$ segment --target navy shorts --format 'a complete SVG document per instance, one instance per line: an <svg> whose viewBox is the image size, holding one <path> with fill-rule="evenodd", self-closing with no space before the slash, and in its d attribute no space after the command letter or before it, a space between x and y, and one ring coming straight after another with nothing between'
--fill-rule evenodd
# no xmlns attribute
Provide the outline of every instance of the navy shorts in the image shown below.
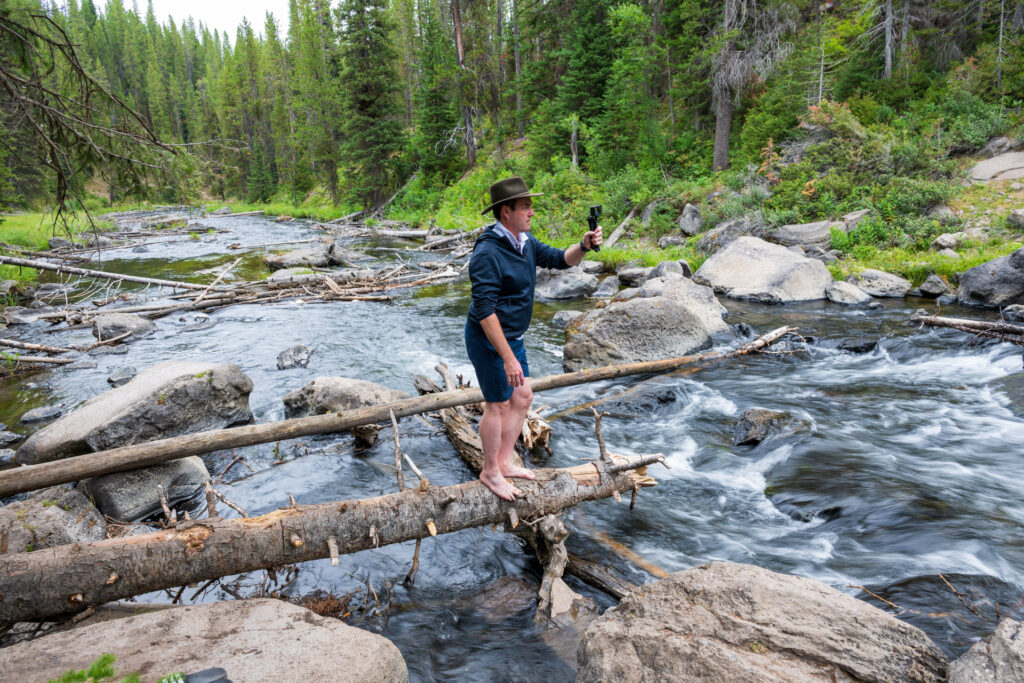
<svg viewBox="0 0 1024 683"><path fill-rule="evenodd" d="M477 376L478 384L482 390L486 402L504 402L511 398L515 388L508 384L503 361L479 325L467 320L465 328L465 341L468 354ZM529 377L529 370L523 339L507 339L508 344L521 365L525 377Z"/></svg>

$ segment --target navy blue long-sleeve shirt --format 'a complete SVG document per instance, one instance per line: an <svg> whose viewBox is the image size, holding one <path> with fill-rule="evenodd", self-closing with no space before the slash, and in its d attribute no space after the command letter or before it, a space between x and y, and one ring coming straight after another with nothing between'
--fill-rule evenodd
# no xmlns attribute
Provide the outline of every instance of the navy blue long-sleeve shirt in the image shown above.
<svg viewBox="0 0 1024 683"><path fill-rule="evenodd" d="M487 227L475 242L473 254L470 261L469 272L472 288L472 302L468 314L469 321L478 325L484 319L496 313L505 337L510 340L522 336L528 327L532 317L537 267L556 269L565 269L571 267L565 262L564 251L542 243L529 232L521 255L507 238L495 231L493 225Z"/></svg>

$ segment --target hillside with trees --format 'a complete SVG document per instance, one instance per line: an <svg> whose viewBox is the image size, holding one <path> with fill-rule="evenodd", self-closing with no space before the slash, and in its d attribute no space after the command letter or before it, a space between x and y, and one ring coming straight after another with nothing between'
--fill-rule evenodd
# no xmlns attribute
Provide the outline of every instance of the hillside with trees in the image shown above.
<svg viewBox="0 0 1024 683"><path fill-rule="evenodd" d="M0 99L0 204L24 208L47 204L65 177L75 197L100 196L106 203L238 200L327 216L378 206L397 192L389 217L450 227L477 225L474 215L489 182L502 173L519 173L545 195L537 228L555 242L575 232L588 204L603 203L607 222L619 221L640 204L635 233L655 242L671 231L685 203L699 205L706 226L751 213L766 226L836 218L848 211L870 207L872 216L834 245L848 252L857 246L915 249L945 228L924 213L964 193L961 178L969 157L995 136L1020 134L1024 117L1024 2L1001 0L870 0L813 2L800 0L646 0L639 2L556 0L291 0L288 17L267 16L263 26L240 25L232 37L193 19L159 21L150 6L141 14L117 1L70 0L58 10L38 0L8 0L0 20L32 27L34 46L6 38ZM172 147L171 162L157 164L159 180L143 177L109 153L57 161L19 105L28 68L43 69L52 93L73 87L78 74L64 59L48 58L39 36L67 36L84 71L110 96L89 106L114 128L137 111L142 129Z"/></svg>

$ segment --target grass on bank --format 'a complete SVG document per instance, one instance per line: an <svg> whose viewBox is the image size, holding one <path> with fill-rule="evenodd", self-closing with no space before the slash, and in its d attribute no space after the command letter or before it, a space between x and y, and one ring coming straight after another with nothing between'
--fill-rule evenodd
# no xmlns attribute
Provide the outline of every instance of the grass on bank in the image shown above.
<svg viewBox="0 0 1024 683"><path fill-rule="evenodd" d="M88 232L93 229L85 215L80 213L68 218L67 228L61 223L55 223L52 213L19 213L0 215L0 243L2 243L37 251L49 249L48 240L54 236L67 238L69 230L73 236ZM33 269L27 269L16 266L0 265L0 280L16 280L22 282L34 282L37 278L38 272ZM104 231L114 227L110 222L94 220L95 230Z"/></svg>

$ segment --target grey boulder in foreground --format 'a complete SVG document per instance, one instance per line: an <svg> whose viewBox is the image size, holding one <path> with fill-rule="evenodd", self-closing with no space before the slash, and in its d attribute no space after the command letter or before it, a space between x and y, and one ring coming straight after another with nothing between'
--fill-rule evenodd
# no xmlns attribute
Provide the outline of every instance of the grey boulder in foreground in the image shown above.
<svg viewBox="0 0 1024 683"><path fill-rule="evenodd" d="M136 671L144 681L154 681L174 673L188 674L212 667L223 668L232 681L297 681L315 683L341 681L385 683L403 683L409 679L406 665L397 647L383 637L316 614L304 608L276 599L250 599L166 609L76 628L5 648L2 658L6 672L18 672L19 681L44 681L58 678L68 669L85 669L103 653L114 653L117 679Z"/></svg>
<svg viewBox="0 0 1024 683"><path fill-rule="evenodd" d="M1000 623L993 634L976 644L966 653L950 665L949 676L949 683L994 683L1004 681L1024 681L1024 624L1007 618Z"/></svg>
<svg viewBox="0 0 1024 683"><path fill-rule="evenodd" d="M730 683L737 681L946 681L948 660L923 632L868 604L811 579L780 574L749 565L715 562L645 585L599 617L587 630L577 652L579 683L642 679L646 682L707 681Z"/></svg>
<svg viewBox="0 0 1024 683"><path fill-rule="evenodd" d="M1024 304L1024 248L1019 248L1010 255L997 258L969 269L960 275L957 303L974 307L997 308L1017 304Z"/></svg>

